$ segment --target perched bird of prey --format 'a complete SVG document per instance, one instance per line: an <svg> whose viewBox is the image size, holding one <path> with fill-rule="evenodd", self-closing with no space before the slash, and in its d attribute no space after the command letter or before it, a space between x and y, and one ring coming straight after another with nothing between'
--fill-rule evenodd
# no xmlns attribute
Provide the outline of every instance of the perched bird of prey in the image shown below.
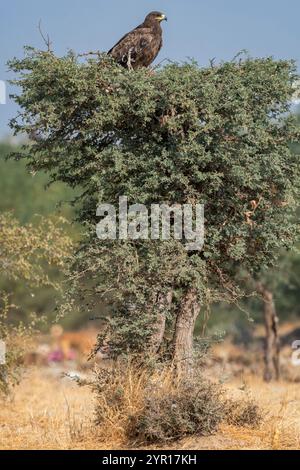
<svg viewBox="0 0 300 470"><path fill-rule="evenodd" d="M167 17L163 13L154 11L148 14L143 23L120 39L120 41L107 53L110 55L122 66L128 69L134 69L142 67L147 67L154 61L162 47L162 32L161 21L167 21Z"/></svg>

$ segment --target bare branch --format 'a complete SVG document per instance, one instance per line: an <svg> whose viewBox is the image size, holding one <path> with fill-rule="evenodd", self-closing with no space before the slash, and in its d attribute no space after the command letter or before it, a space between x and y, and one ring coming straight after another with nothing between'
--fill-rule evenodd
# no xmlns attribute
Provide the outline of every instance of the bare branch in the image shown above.
<svg viewBox="0 0 300 470"><path fill-rule="evenodd" d="M39 20L38 28L41 36L47 48L48 53L49 52L53 52L51 47L52 45L52 43L50 39L49 34L45 35L42 30L42 22L43 21Z"/></svg>

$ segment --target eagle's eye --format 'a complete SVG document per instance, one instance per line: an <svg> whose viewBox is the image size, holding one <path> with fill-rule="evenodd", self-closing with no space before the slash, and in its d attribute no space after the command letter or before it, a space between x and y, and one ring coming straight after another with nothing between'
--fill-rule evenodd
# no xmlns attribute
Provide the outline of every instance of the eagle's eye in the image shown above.
<svg viewBox="0 0 300 470"><path fill-rule="evenodd" d="M158 16L157 15L156 19L161 22L162 21L167 21L167 18L165 14L162 14Z"/></svg>

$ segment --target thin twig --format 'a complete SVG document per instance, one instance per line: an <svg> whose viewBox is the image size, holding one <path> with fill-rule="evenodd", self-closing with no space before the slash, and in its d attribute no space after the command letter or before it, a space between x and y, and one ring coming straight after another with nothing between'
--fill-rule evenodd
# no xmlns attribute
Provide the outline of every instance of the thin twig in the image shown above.
<svg viewBox="0 0 300 470"><path fill-rule="evenodd" d="M94 55L100 57L102 56L102 53L98 51L90 51L90 52L78 54L78 57L84 57Z"/></svg>
<svg viewBox="0 0 300 470"><path fill-rule="evenodd" d="M213 58L209 60L210 64L210 66L212 69L215 68L216 57Z"/></svg>
<svg viewBox="0 0 300 470"><path fill-rule="evenodd" d="M164 59L159 62L159 63L154 66L153 66L151 70L153 70L153 71L160 67L164 62L168 62L170 64L176 64L177 62L170 60L172 59L165 58Z"/></svg>

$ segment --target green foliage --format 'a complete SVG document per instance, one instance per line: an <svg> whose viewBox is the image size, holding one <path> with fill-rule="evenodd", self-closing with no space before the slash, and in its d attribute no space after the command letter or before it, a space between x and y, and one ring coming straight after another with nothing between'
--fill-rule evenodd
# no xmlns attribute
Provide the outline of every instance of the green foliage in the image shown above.
<svg viewBox="0 0 300 470"><path fill-rule="evenodd" d="M193 285L197 289L201 302L218 298L236 299L239 294L236 279L241 267L246 271L255 272L274 264L282 248L290 248L298 235L294 215L299 187L299 155L291 152L289 142L299 142L299 133L294 117L288 114L297 79L295 65L288 61L276 61L270 58L224 63L216 67L200 68L194 63L169 65L152 73L145 69L132 72L121 69L106 56L81 62L73 53L61 58L49 53L27 48L25 58L11 60L10 69L17 73L21 93L14 99L21 108L21 114L10 123L14 131L26 133L34 139L17 158L27 159L30 170L48 172L52 180L66 183L73 188L84 188L77 202L77 218L87 230L75 258L69 275L74 281L70 296L83 299L91 309L103 298L114 307L113 329L115 334L122 330L122 342L129 348L145 348L157 310L154 299L157 292L175 291L178 298ZM188 252L185 248L185 240L155 241L146 240L101 242L95 237L96 207L100 202L117 204L120 195L128 196L128 203L142 203L149 207L152 203L183 204L205 203L206 234L204 251Z"/></svg>

